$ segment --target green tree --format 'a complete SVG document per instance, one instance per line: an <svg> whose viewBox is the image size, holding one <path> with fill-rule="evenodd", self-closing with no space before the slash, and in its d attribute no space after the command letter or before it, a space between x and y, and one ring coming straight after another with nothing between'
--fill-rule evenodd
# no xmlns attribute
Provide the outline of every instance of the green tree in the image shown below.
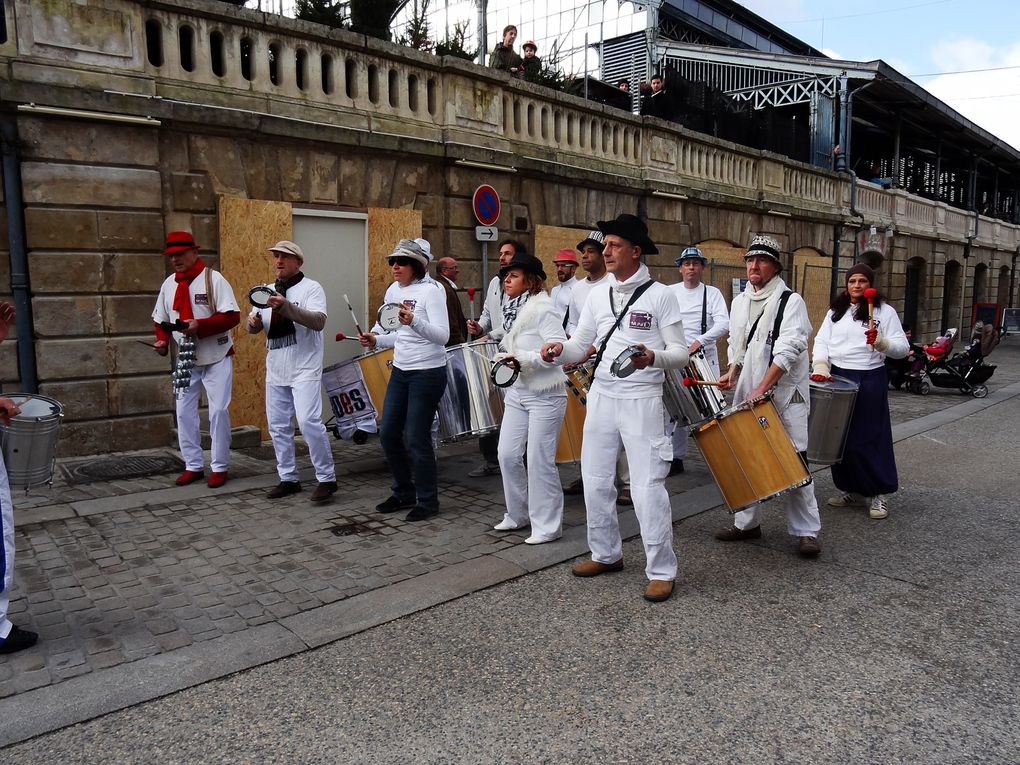
<svg viewBox="0 0 1020 765"><path fill-rule="evenodd" d="M436 55L450 55L471 61L476 60L478 53L478 48L470 51L466 49L465 45L470 23L465 21L455 23L452 33L448 30L446 39L436 42L435 51Z"/></svg>
<svg viewBox="0 0 1020 765"><path fill-rule="evenodd" d="M347 22L346 7L338 0L297 0L296 9L296 18L307 21L322 24L332 28L344 28Z"/></svg>
<svg viewBox="0 0 1020 765"><path fill-rule="evenodd" d="M429 37L429 27L427 15L429 0L413 0L413 8L406 32L398 39L398 43L425 52L430 52L434 46Z"/></svg>

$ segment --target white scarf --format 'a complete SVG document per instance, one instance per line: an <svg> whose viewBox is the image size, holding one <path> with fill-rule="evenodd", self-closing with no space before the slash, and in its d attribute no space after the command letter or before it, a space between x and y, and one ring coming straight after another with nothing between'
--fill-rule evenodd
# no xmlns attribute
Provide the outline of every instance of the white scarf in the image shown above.
<svg viewBox="0 0 1020 765"><path fill-rule="evenodd" d="M651 279L649 271L646 265L642 263L636 272L624 281L619 281L614 274L610 274L610 284L612 289L613 303L613 312L617 313L622 310L628 301L632 293L639 287Z"/></svg>
<svg viewBox="0 0 1020 765"><path fill-rule="evenodd" d="M749 281L742 294L748 298L748 313L746 320L731 324L731 330L728 354L738 362L742 362L749 338L747 336L750 327L765 311L767 302L781 285L785 291L786 286L784 281L777 275L761 288L756 291Z"/></svg>

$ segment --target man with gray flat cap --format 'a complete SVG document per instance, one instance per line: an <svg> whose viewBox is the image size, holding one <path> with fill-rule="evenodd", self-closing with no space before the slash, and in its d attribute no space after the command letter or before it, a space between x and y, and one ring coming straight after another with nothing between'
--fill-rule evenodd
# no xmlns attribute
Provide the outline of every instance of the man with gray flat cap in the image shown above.
<svg viewBox="0 0 1020 765"><path fill-rule="evenodd" d="M281 498L301 491L295 456L293 417L308 446L318 485L310 497L311 502L324 503L337 491L333 454L322 418L321 384L323 361L323 331L327 317L325 292L320 284L301 273L305 255L295 242L283 240L269 249L277 276L267 307L253 309L247 320L247 330L253 334L266 330L267 337L266 410L269 430L277 460L280 483L267 494L268 498Z"/></svg>

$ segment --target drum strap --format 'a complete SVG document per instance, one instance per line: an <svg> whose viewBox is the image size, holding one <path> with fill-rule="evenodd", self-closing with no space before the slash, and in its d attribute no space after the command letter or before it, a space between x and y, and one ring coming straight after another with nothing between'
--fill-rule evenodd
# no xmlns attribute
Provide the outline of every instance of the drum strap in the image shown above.
<svg viewBox="0 0 1020 765"><path fill-rule="evenodd" d="M707 285L703 285L703 300L701 320L701 334L704 335L707 331Z"/></svg>
<svg viewBox="0 0 1020 765"><path fill-rule="evenodd" d="M781 327L783 316L787 302L792 294L792 290L786 290L781 296L772 331L769 345L770 353L768 366L771 366L774 359L774 355L772 349ZM764 312L754 321L748 336L748 344L753 339L760 320Z"/></svg>
<svg viewBox="0 0 1020 765"><path fill-rule="evenodd" d="M629 309L636 301L656 280L650 279L636 289L618 316L613 309L613 291L611 286L609 290L610 308L616 317L616 321L607 333L602 342L596 355L591 371L591 377L593 379L608 343L613 334L619 326L622 319Z"/></svg>

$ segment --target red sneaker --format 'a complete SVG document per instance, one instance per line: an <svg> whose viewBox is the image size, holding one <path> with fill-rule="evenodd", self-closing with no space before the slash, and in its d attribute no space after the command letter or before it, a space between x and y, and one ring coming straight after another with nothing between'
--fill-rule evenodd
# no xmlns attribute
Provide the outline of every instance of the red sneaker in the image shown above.
<svg viewBox="0 0 1020 765"><path fill-rule="evenodd" d="M222 486L226 483L228 476L227 471L217 472L215 471L211 473L207 483L208 487L213 488L218 488Z"/></svg>
<svg viewBox="0 0 1020 765"><path fill-rule="evenodd" d="M204 477L204 471L201 470L197 471L186 470L175 480L176 485L181 486L188 485Z"/></svg>

